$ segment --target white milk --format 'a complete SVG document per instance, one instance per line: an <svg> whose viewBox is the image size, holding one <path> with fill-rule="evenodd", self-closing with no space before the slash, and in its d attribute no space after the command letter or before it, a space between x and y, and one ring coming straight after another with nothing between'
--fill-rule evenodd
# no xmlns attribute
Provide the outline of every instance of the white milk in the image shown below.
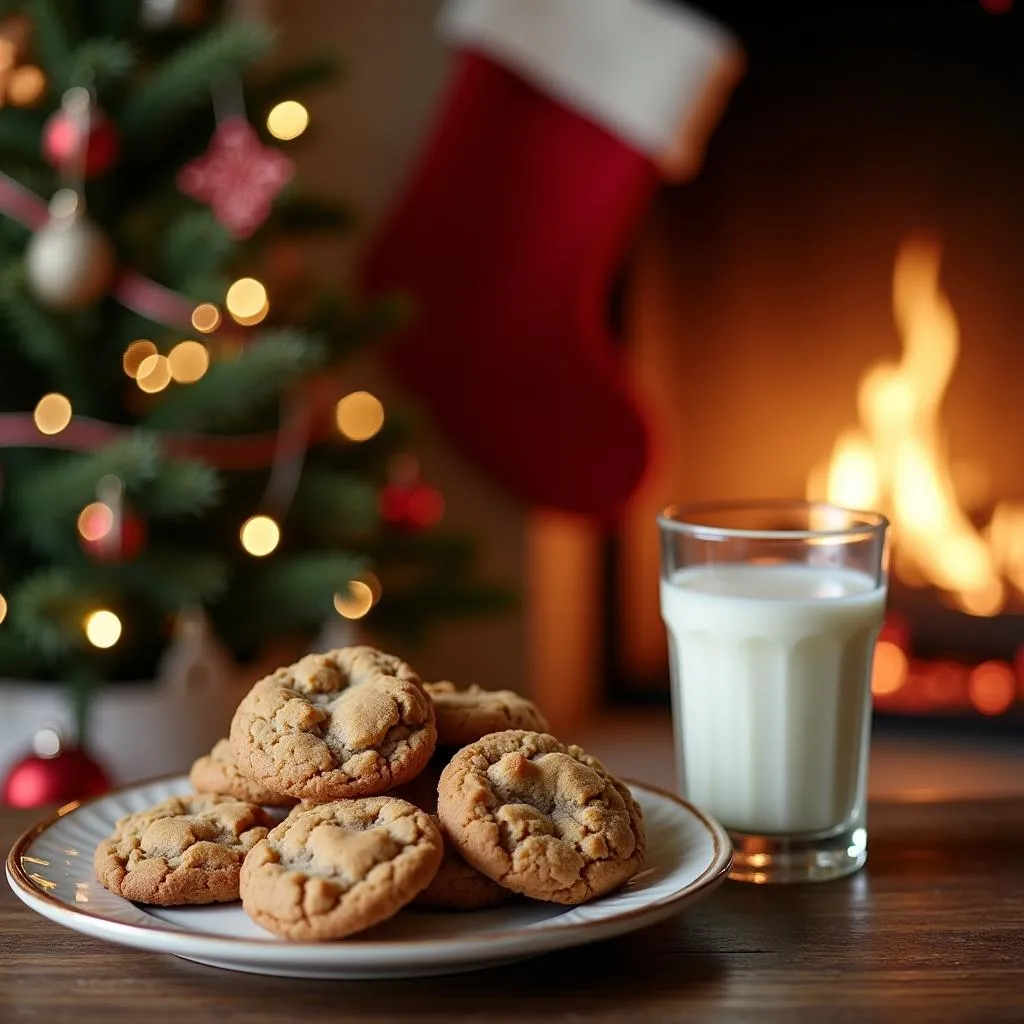
<svg viewBox="0 0 1024 1024"><path fill-rule="evenodd" d="M863 805L870 720L870 676L874 644L882 622L886 590L860 571L793 564L749 565L700 566L681 570L661 586L661 609L668 631L672 665L675 732L682 788L687 797L735 831L755 833L816 833L850 824L855 811Z"/></svg>

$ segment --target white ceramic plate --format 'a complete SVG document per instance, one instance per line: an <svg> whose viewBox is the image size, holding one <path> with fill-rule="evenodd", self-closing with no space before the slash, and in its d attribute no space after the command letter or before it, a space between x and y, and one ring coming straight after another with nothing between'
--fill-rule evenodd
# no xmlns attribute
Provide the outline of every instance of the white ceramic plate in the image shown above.
<svg viewBox="0 0 1024 1024"><path fill-rule="evenodd" d="M92 866L93 848L110 833L116 819L192 789L185 777L142 783L85 803L71 803L18 839L7 858L7 877L16 895L36 912L64 926L105 940L234 970L280 976L338 978L407 977L468 971L630 932L668 917L715 888L727 876L732 854L730 841L720 825L677 797L635 783L630 785L645 814L648 847L646 867L622 889L583 906L572 907L522 900L498 908L465 913L407 909L386 923L343 941L317 944L284 942L252 922L237 904L179 908L161 908L134 904L107 891L95 881Z"/></svg>

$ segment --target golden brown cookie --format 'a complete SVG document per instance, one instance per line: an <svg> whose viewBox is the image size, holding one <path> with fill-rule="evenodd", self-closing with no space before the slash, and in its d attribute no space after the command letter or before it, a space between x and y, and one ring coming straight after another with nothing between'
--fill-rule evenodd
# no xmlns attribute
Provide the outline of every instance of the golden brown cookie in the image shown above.
<svg viewBox="0 0 1024 1024"><path fill-rule="evenodd" d="M231 724L230 742L239 770L266 788L283 795L320 802L381 793L414 777L427 763L435 747L436 731L433 705L412 669L399 659L369 647L351 647L308 656L258 682L240 704Z"/></svg>
<svg viewBox="0 0 1024 1024"><path fill-rule="evenodd" d="M537 707L530 701L518 694L508 690L492 691L473 685L461 690L448 681L423 684L434 701L439 744L460 747L473 742L490 733L515 729L547 733L549 725Z"/></svg>
<svg viewBox="0 0 1024 1024"><path fill-rule="evenodd" d="M242 907L254 921L278 935L298 941L319 941L340 938L368 928L394 915L430 883L442 859L443 840L429 815L403 800L386 796L329 802L289 816L247 855L241 874Z"/></svg>
<svg viewBox="0 0 1024 1024"><path fill-rule="evenodd" d="M198 758L193 764L188 777L191 783L198 792L227 794L248 802L269 806L291 807L295 802L293 798L274 793L245 776L238 770L229 739L218 740L210 754Z"/></svg>
<svg viewBox="0 0 1024 1024"><path fill-rule="evenodd" d="M224 795L201 794L168 799L150 809L125 816L116 823L114 833L98 845L93 860L97 878L108 890L135 902L170 906L232 901L239 899L239 873L245 855L266 835L273 822L259 806Z"/></svg>
<svg viewBox="0 0 1024 1024"><path fill-rule="evenodd" d="M641 811L622 783L612 777L598 760L575 746L566 746L549 734L519 731L494 733L460 750L444 770L439 785L438 814L446 836L470 864L502 886L533 898L574 905L611 891L631 877L642 865L645 846Z"/></svg>
<svg viewBox="0 0 1024 1024"><path fill-rule="evenodd" d="M449 840L445 838L443 858L437 872L429 884L414 900L414 904L449 910L476 910L498 905L511 899L513 893L480 872L466 861ZM432 820L440 826L438 819L432 814Z"/></svg>

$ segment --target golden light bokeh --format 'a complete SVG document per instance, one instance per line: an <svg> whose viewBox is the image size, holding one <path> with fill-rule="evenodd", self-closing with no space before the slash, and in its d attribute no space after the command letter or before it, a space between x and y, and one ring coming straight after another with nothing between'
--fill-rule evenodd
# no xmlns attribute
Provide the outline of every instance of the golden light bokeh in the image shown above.
<svg viewBox="0 0 1024 1024"><path fill-rule="evenodd" d="M48 393L41 398L35 408L33 416L35 424L40 433L47 435L55 435L64 430L70 422L72 417L72 407L70 402L64 395L57 393Z"/></svg>
<svg viewBox="0 0 1024 1024"><path fill-rule="evenodd" d="M186 384L195 382L202 378L209 367L210 357L208 349L201 342L189 339L181 342L174 346L168 356L169 369L172 377L176 382Z"/></svg>
<svg viewBox="0 0 1024 1024"><path fill-rule="evenodd" d="M254 325L262 321L270 311L267 293L263 284L254 278L247 277L236 280L229 288L226 294L225 304L229 313L236 322L244 326Z"/></svg>
<svg viewBox="0 0 1024 1024"><path fill-rule="evenodd" d="M148 357L158 353L157 346L149 339L139 339L129 344L122 357L123 371L134 380L137 376L141 365Z"/></svg>
<svg viewBox="0 0 1024 1024"><path fill-rule="evenodd" d="M8 609L8 603L4 595L0 594L0 624L4 621L7 615Z"/></svg>
<svg viewBox="0 0 1024 1024"><path fill-rule="evenodd" d="M987 661L975 667L972 671L969 679L968 690L971 702L978 711L987 715L998 715L1008 710L1015 700L1016 680L1013 671L1007 663L998 661Z"/></svg>
<svg viewBox="0 0 1024 1024"><path fill-rule="evenodd" d="M384 407L377 397L366 391L355 391L340 399L336 407L336 421L339 431L350 440L360 442L370 439L381 430L385 419Z"/></svg>
<svg viewBox="0 0 1024 1024"><path fill-rule="evenodd" d="M291 100L286 100L275 105L268 114L266 123L268 130L275 138L286 141L296 138L304 132L309 123L309 112L301 103Z"/></svg>
<svg viewBox="0 0 1024 1024"><path fill-rule="evenodd" d="M371 609L374 603L373 593L369 585L361 580L353 579L349 584L345 592L335 594L333 600L334 606L339 615L347 619L354 620L364 617Z"/></svg>
<svg viewBox="0 0 1024 1024"><path fill-rule="evenodd" d="M114 524L114 513L110 506L101 501L95 501L84 507L79 515L77 522L78 533L87 541L94 542L108 536Z"/></svg>
<svg viewBox="0 0 1024 1024"><path fill-rule="evenodd" d="M376 604L380 599L382 592L382 586L378 577L372 571L364 571L355 578L370 588L373 603Z"/></svg>
<svg viewBox="0 0 1024 1024"><path fill-rule="evenodd" d="M251 517L244 522L240 531L240 541L246 552L256 557L263 557L273 552L279 544L281 535L280 527L274 519L266 515L260 514Z"/></svg>
<svg viewBox="0 0 1024 1024"><path fill-rule="evenodd" d="M201 303L195 307L191 315L191 322L194 329L200 333L209 334L217 330L221 321L220 311L214 303Z"/></svg>
<svg viewBox="0 0 1024 1024"><path fill-rule="evenodd" d="M84 619L83 626L88 641L94 646L101 649L107 649L112 647L119 641L122 631L122 623L118 616L113 612L107 609L98 609L88 614Z"/></svg>
<svg viewBox="0 0 1024 1024"><path fill-rule="evenodd" d="M40 101L45 93L47 84L45 74L39 67L32 65L22 65L11 72L7 82L7 97L14 106L23 107L31 107Z"/></svg>
<svg viewBox="0 0 1024 1024"><path fill-rule="evenodd" d="M166 388L172 379L170 365L168 357L158 354L153 354L145 358L139 366L136 381L140 389L147 393L157 393Z"/></svg>
<svg viewBox="0 0 1024 1024"><path fill-rule="evenodd" d="M877 696L894 694L903 686L907 678L909 665L907 657L901 648L891 641L879 641L875 648L871 682L872 693Z"/></svg>

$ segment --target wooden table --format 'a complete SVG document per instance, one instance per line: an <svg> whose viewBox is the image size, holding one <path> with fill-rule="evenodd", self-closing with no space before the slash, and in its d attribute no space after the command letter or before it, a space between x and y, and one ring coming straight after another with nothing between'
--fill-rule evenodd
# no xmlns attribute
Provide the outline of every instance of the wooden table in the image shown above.
<svg viewBox="0 0 1024 1024"><path fill-rule="evenodd" d="M681 916L633 935L507 967L467 975L399 982L317 982L257 977L202 967L172 957L119 948L60 928L28 911L5 887L0 899L0 1022L155 1022L418 1021L619 1021L742 1021L829 1022L1024 1021L1024 800L960 804L882 804L872 807L869 867L853 877L834 883L793 887L759 887L729 883ZM37 815L0 810L0 837L4 850Z"/></svg>

